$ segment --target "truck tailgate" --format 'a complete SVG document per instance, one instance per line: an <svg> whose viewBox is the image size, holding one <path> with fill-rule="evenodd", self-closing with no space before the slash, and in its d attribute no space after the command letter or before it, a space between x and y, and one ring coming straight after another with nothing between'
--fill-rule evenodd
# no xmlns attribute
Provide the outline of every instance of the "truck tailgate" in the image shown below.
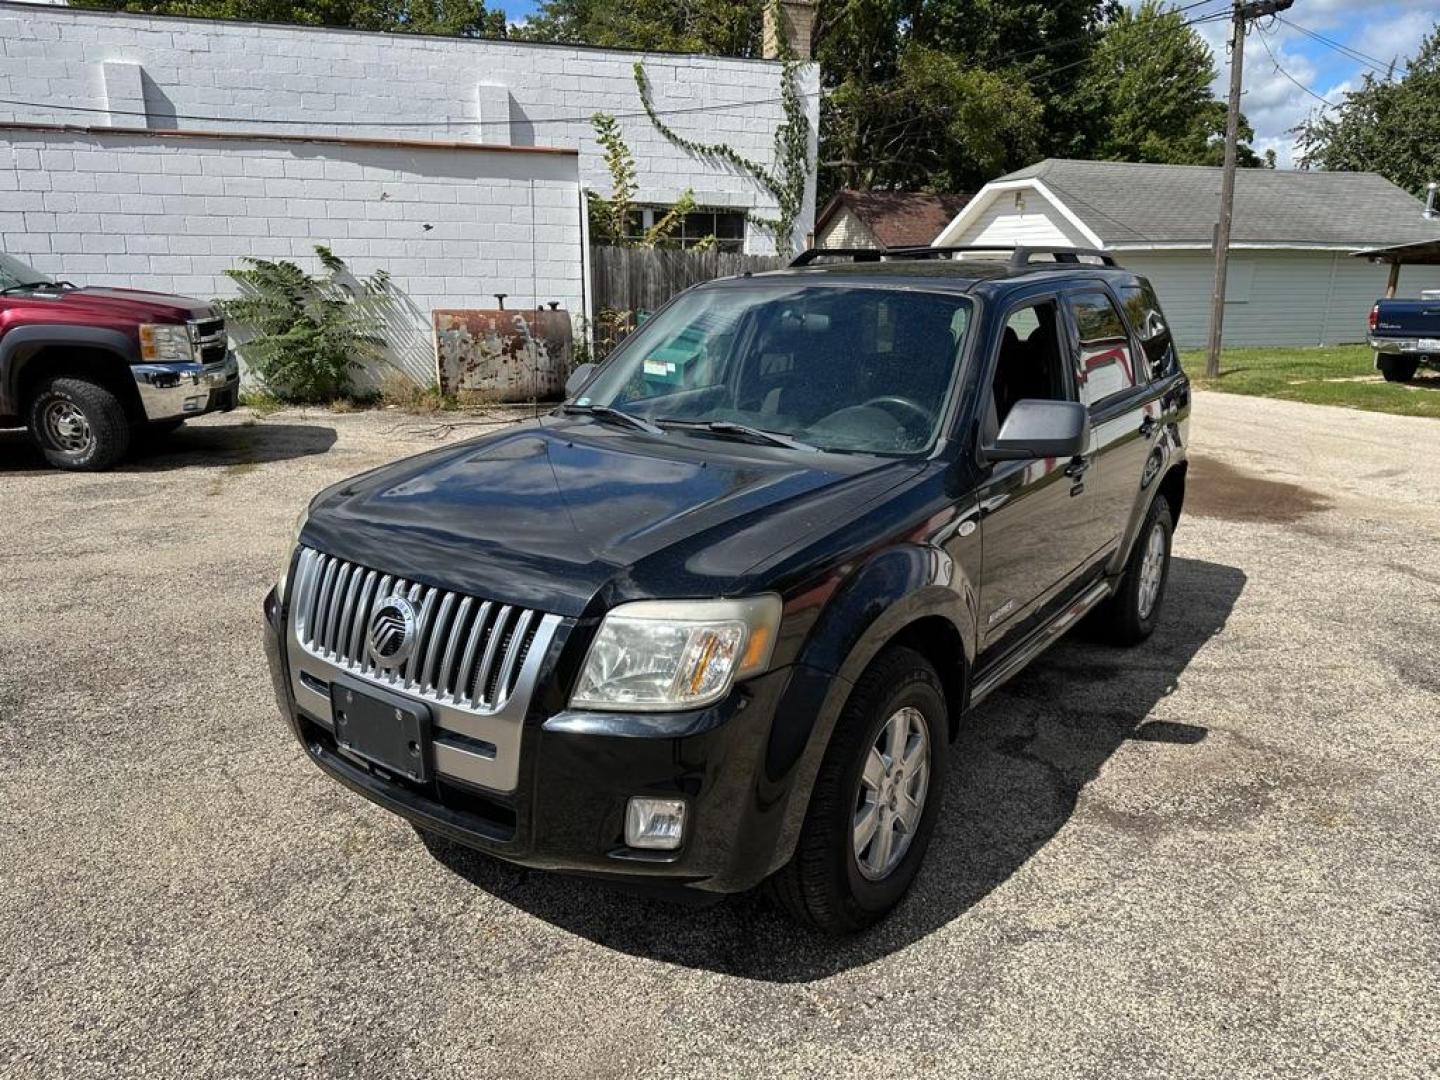
<svg viewBox="0 0 1440 1080"><path fill-rule="evenodd" d="M1440 339L1440 300L1387 299L1378 301L1374 331L1375 336L1413 338L1423 337Z"/></svg>

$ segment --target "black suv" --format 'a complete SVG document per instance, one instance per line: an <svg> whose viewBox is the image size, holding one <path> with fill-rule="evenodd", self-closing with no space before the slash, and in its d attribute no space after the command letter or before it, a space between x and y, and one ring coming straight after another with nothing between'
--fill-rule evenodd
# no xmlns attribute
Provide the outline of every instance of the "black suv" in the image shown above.
<svg viewBox="0 0 1440 1080"><path fill-rule="evenodd" d="M311 503L284 578L264 603L270 661L280 707L309 756L329 775L421 828L519 863L713 892L737 892L767 881L795 915L835 933L871 924L900 900L918 870L939 812L949 745L964 714L1083 617L1121 644L1143 641L1158 620L1185 483L1190 388L1151 286L1097 251L965 249L805 253L787 270L708 283L675 297L598 367L577 370L566 404L528 424L400 461L331 487Z"/></svg>

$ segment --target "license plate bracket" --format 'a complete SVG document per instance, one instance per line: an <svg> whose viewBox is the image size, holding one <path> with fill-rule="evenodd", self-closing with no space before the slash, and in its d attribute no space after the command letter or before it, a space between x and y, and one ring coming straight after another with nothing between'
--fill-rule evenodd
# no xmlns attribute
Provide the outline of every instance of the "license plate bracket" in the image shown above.
<svg viewBox="0 0 1440 1080"><path fill-rule="evenodd" d="M373 687L346 680L331 682L331 703L336 743L341 750L417 783L427 782L431 775L432 739L430 710L425 704Z"/></svg>

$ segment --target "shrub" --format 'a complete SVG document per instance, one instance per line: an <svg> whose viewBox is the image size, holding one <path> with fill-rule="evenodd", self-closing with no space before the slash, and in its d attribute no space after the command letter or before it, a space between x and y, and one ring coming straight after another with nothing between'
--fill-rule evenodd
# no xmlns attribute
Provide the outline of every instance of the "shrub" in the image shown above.
<svg viewBox="0 0 1440 1080"><path fill-rule="evenodd" d="M367 362L383 362L386 357L383 306L391 290L388 274L381 270L360 281L352 276L343 260L321 244L314 249L325 274L314 277L289 260L275 261L246 257L244 267L227 269L226 274L242 286L240 296L219 301L228 318L249 334L239 348L266 391L282 401L297 403L323 403L351 393L351 373Z"/></svg>

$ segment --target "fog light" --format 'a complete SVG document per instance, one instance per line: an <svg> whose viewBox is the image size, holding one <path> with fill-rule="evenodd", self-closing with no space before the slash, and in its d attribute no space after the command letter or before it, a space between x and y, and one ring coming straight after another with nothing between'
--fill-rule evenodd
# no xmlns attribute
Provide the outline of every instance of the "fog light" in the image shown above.
<svg viewBox="0 0 1440 1080"><path fill-rule="evenodd" d="M674 850L680 847L684 829L685 805L684 800L632 797L627 806L625 837L627 845L633 848L663 850Z"/></svg>

